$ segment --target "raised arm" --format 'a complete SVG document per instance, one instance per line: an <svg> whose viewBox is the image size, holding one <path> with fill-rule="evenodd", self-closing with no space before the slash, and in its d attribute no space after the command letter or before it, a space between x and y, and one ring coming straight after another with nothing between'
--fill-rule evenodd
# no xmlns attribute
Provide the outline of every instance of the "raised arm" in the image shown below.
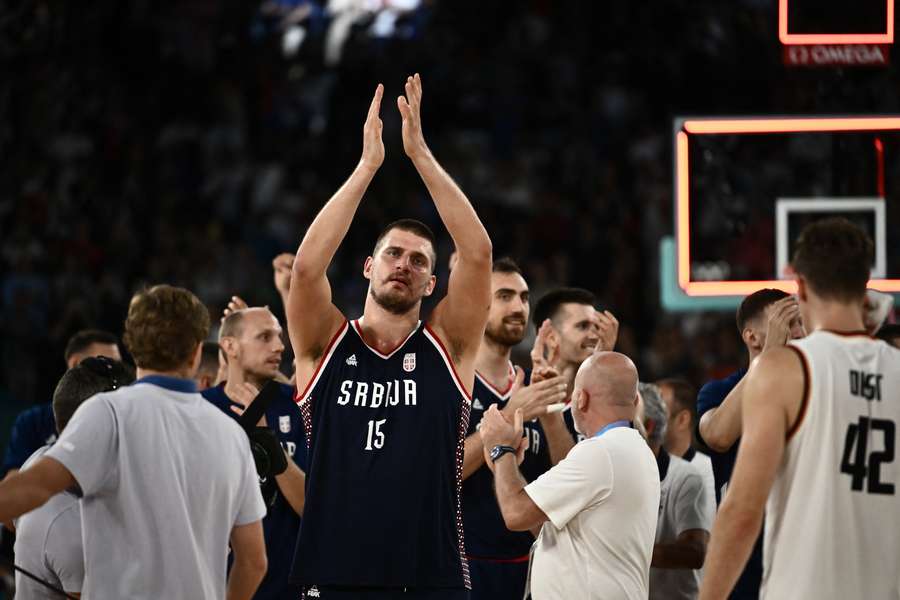
<svg viewBox="0 0 900 600"><path fill-rule="evenodd" d="M332 302L331 289L325 273L346 234L362 198L384 158L384 146L382 140L383 125L379 115L383 87L380 83L371 102L363 130L363 149L360 161L350 176L321 210L308 229L293 262L290 287L285 308L289 333L298 365L298 385L303 384L303 374L307 377L312 373L302 373L304 365L312 364L321 355L331 336L338 328L344 317Z"/></svg>
<svg viewBox="0 0 900 600"><path fill-rule="evenodd" d="M458 260L450 275L447 295L436 308L430 323L450 346L457 359L462 354L474 354L481 340L490 305L491 241L485 229L464 193L434 158L423 137L420 112L422 95L421 77L417 74L408 78L404 88L407 95L398 97L397 102L402 118L402 131L404 150L413 163L429 192L437 210L456 247Z"/></svg>
<svg viewBox="0 0 900 600"><path fill-rule="evenodd" d="M698 428L703 442L711 449L717 452L727 452L741 436L742 428L742 402L748 378L746 375L729 393L719 407L711 409L704 413L700 420ZM785 346L791 338L791 323L800 317L799 308L795 299L789 296L774 303L770 309L764 351ZM756 357L749 365L748 372L752 372L760 358Z"/></svg>

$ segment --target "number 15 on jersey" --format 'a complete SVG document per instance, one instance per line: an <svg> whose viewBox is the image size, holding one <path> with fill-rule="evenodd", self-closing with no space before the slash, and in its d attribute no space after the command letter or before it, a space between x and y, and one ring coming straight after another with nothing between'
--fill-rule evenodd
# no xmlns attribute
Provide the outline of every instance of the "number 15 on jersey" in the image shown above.
<svg viewBox="0 0 900 600"><path fill-rule="evenodd" d="M381 419L379 420L369 420L366 444L364 449L370 451L383 448L385 441L385 435L381 428L385 423L387 419Z"/></svg>

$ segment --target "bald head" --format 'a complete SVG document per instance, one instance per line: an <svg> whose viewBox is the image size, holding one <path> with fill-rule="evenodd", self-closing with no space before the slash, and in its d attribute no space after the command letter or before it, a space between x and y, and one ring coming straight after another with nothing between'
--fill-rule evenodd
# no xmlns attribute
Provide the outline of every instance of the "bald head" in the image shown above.
<svg viewBox="0 0 900 600"><path fill-rule="evenodd" d="M220 327L219 334L219 339L230 337L240 338L243 332L245 318L250 319L264 319L275 318L268 307L250 307L230 312L224 319Z"/></svg>
<svg viewBox="0 0 900 600"><path fill-rule="evenodd" d="M593 399L599 400L602 404L619 407L633 407L637 393L638 375L635 365L628 357L620 353L608 351L593 354L583 362L578 371L575 380L575 390L582 389Z"/></svg>

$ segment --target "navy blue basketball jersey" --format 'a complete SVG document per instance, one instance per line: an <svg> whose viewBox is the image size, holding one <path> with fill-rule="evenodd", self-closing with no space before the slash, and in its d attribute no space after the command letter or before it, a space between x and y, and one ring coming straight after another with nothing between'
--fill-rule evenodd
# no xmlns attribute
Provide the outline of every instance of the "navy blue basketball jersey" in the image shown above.
<svg viewBox="0 0 900 600"><path fill-rule="evenodd" d="M494 559L507 560L527 557L534 539L530 532L512 532L507 529L498 506L494 490L493 475L485 464L463 481L462 502L467 555L474 559ZM468 435L475 433L485 412L493 403L502 409L510 399L515 372L510 363L510 380L505 390L498 390L476 372L473 390L473 399ZM544 433L538 421L524 422L525 434L529 439L529 448L520 469L527 481L531 482L551 467L551 461Z"/></svg>
<svg viewBox="0 0 900 600"><path fill-rule="evenodd" d="M420 323L400 346L386 356L364 343L359 322L346 322L331 341L307 389L298 394L309 445L306 503L290 580L305 586L425 587L470 588L463 534L460 499L463 452L471 402L443 344L429 327Z"/></svg>
<svg viewBox="0 0 900 600"><path fill-rule="evenodd" d="M288 583L291 557L295 547L301 520L279 490L262 523L268 562L268 569L254 596L254 600L278 600L299 596L299 589ZM292 385L280 384L280 393L268 406L265 413L267 424L274 432L282 446L301 470L307 471L306 453L307 446L301 414L293 400L295 389ZM203 391L201 395L228 415L237 420L239 416L229 408L236 404L225 394L224 383Z"/></svg>

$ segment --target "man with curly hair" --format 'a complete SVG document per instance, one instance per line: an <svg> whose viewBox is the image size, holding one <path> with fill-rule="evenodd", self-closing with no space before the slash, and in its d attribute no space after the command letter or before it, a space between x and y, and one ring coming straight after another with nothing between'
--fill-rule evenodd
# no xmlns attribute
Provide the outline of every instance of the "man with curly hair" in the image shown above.
<svg viewBox="0 0 900 600"><path fill-rule="evenodd" d="M189 290L160 284L136 294L131 300L123 338L138 368L136 384L93 396L78 408L58 440L36 463L0 484L0 519L5 521L33 510L64 490L73 489L81 496L85 575L82 593L86 598L182 598L218 600L226 596L226 549L230 542L235 560L227 584L227 599L250 599L267 569L261 521L265 510L248 441L240 426L202 398L191 380L201 359L202 343L209 331L209 312Z"/></svg>

